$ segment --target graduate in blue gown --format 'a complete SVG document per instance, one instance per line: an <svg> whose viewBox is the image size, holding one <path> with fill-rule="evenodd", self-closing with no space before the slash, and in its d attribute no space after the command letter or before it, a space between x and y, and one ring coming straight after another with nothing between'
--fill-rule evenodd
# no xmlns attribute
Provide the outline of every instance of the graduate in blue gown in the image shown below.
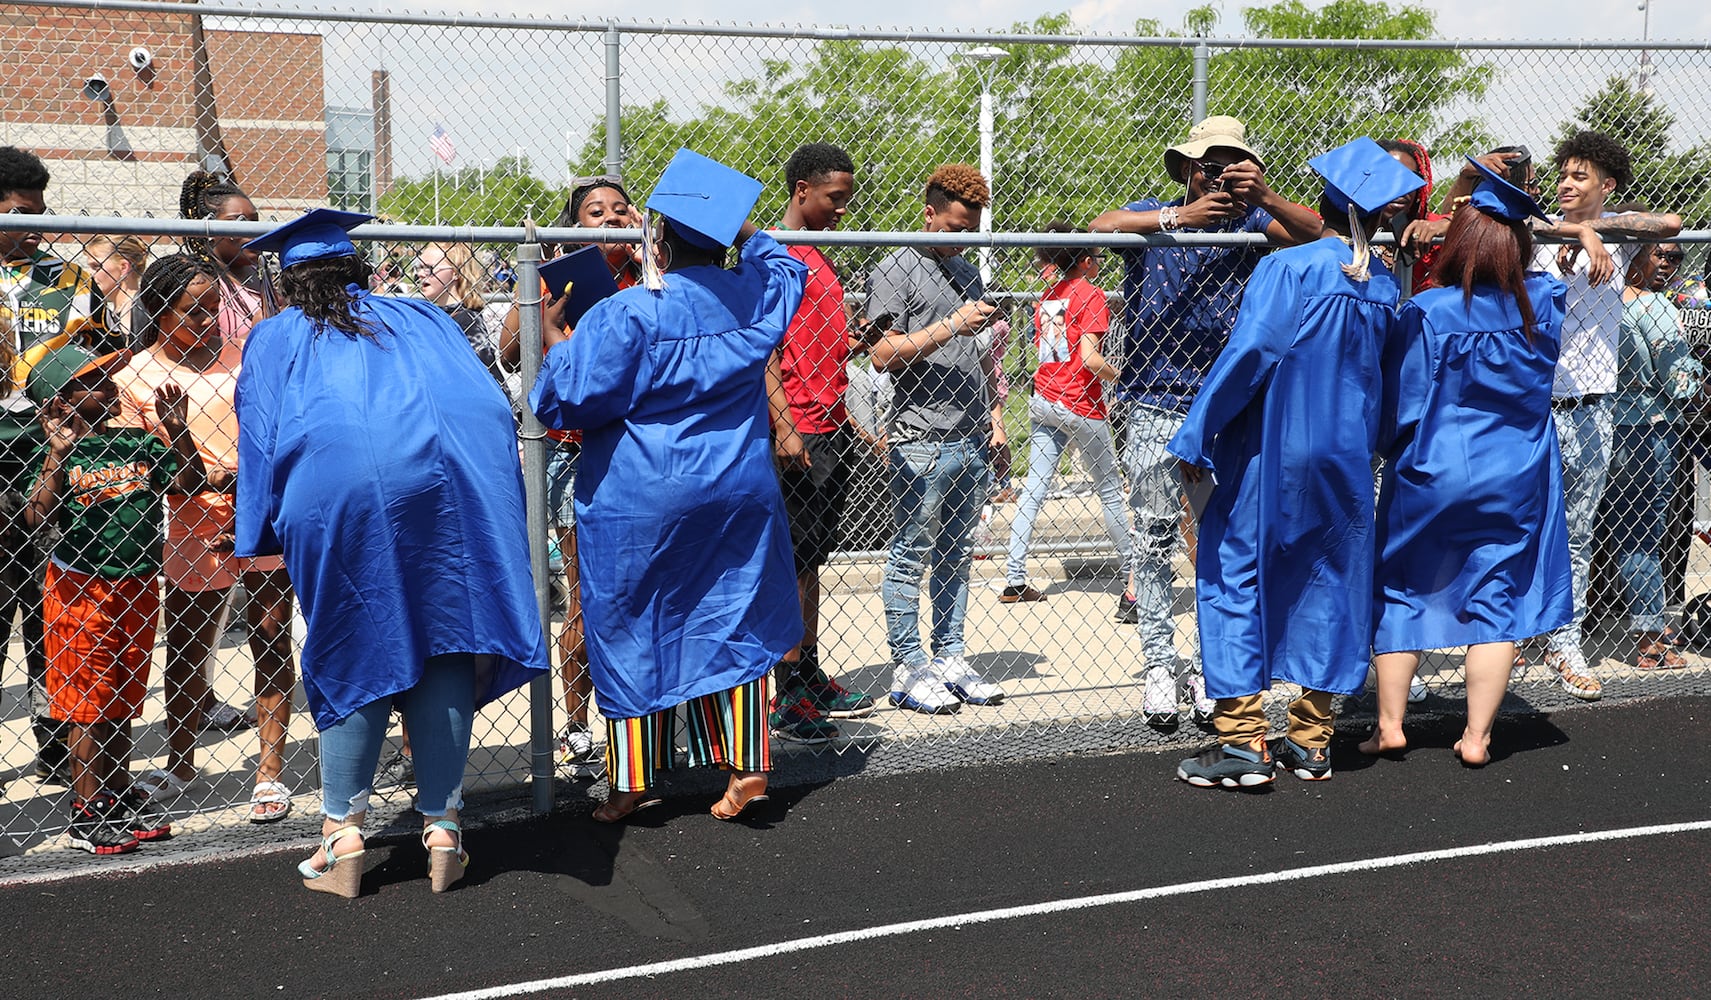
<svg viewBox="0 0 1711 1000"><path fill-rule="evenodd" d="M745 222L762 185L735 171L683 149L664 173L646 207L662 214L661 241L667 264L659 289L645 283L619 292L588 310L569 339L550 347L529 403L546 427L583 431L581 465L574 485L581 587L589 664L601 713L608 721L608 773L613 793L594 818L613 823L658 800L647 792L655 769L670 765L671 709L689 702L689 761L731 770L726 794L712 813L730 819L763 795L770 763L768 723L770 671L801 638L802 624L789 531L773 461L766 386L766 368L802 298L807 269L770 236ZM730 244L742 243L736 268L720 266Z"/></svg>
<svg viewBox="0 0 1711 1000"><path fill-rule="evenodd" d="M1572 619L1573 596L1559 452L1549 407L1567 291L1562 282L1544 273L1524 273L1533 249L1526 219L1544 213L1529 196L1474 160L1485 177L1451 222L1435 270L1438 287L1412 298L1400 311L1398 332L1385 361L1384 450L1386 461L1379 502L1374 649L1377 655L1379 722L1363 753L1398 752L1406 746L1402 725L1409 685L1419 665L1419 650L1468 645L1465 668L1468 707L1466 729L1455 749L1463 763L1477 767L1489 761L1490 730L1512 670L1515 641L1549 632Z"/></svg>
<svg viewBox="0 0 1711 1000"><path fill-rule="evenodd" d="M369 295L366 268L345 231L370 217L319 209L249 244L252 249L281 251L283 289L294 306L255 325L247 340L236 392L239 439L235 552L240 556L282 553L308 629L300 660L308 704L320 733L324 847L299 868L309 888L354 896L360 875L361 824L392 706L401 708L411 735L418 796L436 892L453 882L467 862L456 820L474 710L546 670L548 663L529 567L522 480L509 404L455 323L430 303Z"/></svg>
<svg viewBox="0 0 1711 1000"><path fill-rule="evenodd" d="M1320 209L1332 234L1310 244L1274 252L1255 268L1229 342L1212 368L1182 427L1167 446L1191 480L1209 472L1215 484L1199 527L1197 601L1205 680L1220 744L1180 765L1177 777L1199 786L1257 786L1273 780L1274 761L1305 779L1328 779L1333 695L1361 690L1369 663L1373 512L1371 460L1377 441L1381 357L1391 335L1399 286L1366 243L1383 218L1424 182L1369 139L1360 139L1310 161L1326 182ZM1272 748L1261 698L1276 679L1293 682L1305 689L1290 707L1288 734Z"/></svg>

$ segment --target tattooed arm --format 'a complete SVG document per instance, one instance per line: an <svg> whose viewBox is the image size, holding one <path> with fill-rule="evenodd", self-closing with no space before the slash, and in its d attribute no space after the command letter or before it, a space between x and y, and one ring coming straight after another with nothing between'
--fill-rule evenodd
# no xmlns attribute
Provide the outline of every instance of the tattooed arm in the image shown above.
<svg viewBox="0 0 1711 1000"><path fill-rule="evenodd" d="M1683 221L1679 215L1672 213L1631 212L1584 221L1580 224L1598 234L1629 237L1649 241L1666 239L1680 233ZM1534 231L1540 234L1575 238L1578 234L1572 230L1572 224L1561 222L1535 223Z"/></svg>

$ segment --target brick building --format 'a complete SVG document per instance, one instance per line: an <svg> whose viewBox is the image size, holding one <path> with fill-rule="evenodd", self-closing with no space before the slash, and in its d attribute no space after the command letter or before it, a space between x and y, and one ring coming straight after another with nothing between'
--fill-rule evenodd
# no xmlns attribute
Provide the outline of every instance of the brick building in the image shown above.
<svg viewBox="0 0 1711 1000"><path fill-rule="evenodd" d="M180 182L200 162L225 160L266 218L287 216L304 207L325 204L328 195L321 36L311 33L205 30L189 14L85 10L0 4L0 142L40 154L53 176L46 200L55 213L177 216ZM198 73L195 37L205 36L206 71Z"/></svg>

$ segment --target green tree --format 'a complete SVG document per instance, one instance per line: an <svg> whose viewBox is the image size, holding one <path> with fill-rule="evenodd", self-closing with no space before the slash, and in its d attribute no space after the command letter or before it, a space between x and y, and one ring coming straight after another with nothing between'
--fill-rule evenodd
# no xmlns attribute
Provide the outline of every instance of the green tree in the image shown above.
<svg viewBox="0 0 1711 1000"><path fill-rule="evenodd" d="M784 198L781 165L795 145L814 140L836 141L850 152L858 167L858 197L846 224L853 228L910 230L919 224L919 185L938 162L978 160L979 70L950 50L829 40L815 45L804 60L766 60L755 76L726 85L720 99L694 110L663 101L625 107L620 118L625 171L640 198L675 150L685 144L764 180L762 218L775 214ZM1151 21L1136 22L1137 34L1182 40L1180 44L1123 47L1012 45L1008 56L987 66L995 101L995 221L998 229L1031 230L1056 217L1082 222L1106 207L1173 187L1163 172L1162 149L1182 138L1191 115L1192 36L1210 31L1217 14L1209 7L1190 11L1180 32ZM1451 118L1448 110L1482 94L1492 73L1453 50L1348 48L1216 49L1210 64L1210 111L1242 117L1285 194L1309 198L1315 186L1303 168L1307 158L1358 135L1407 137L1458 150L1489 141L1479 121ZM1318 11L1297 0L1244 10L1247 29L1253 36L1409 40L1431 37L1435 16L1425 8L1365 0L1336 0ZM1076 31L1068 13L1012 25L1014 32L1067 35ZM605 157L603 127L597 122L576 164L580 172L596 171Z"/></svg>
<svg viewBox="0 0 1711 1000"><path fill-rule="evenodd" d="M551 222L562 206L562 194L533 175L527 157L502 156L491 168L468 167L452 172L441 172L437 179L440 221L445 225L472 226L512 226L520 224L528 205L534 205L538 222ZM436 178L431 174L425 177L398 179L380 199L380 215L388 221L412 224L434 224Z"/></svg>
<svg viewBox="0 0 1711 1000"><path fill-rule="evenodd" d="M1251 142L1265 153L1268 172L1279 191L1298 200L1316 198L1318 186L1306 168L1308 158L1359 136L1416 139L1432 150L1484 149L1493 141L1479 119L1448 117L1447 110L1483 95L1492 78L1491 67L1473 64L1458 50L1345 47L1229 49L1211 57L1209 112L1233 115L1248 123ZM1244 9L1243 18L1249 35L1256 38L1421 40L1433 37L1436 16L1424 6L1391 6L1379 0L1336 0L1316 10L1300 0L1285 0L1269 6Z"/></svg>
<svg viewBox="0 0 1711 1000"><path fill-rule="evenodd" d="M1629 188L1617 196L1620 200L1638 199L1656 211L1679 212L1687 228L1702 228L1711 224L1711 173L1705 165L1709 150L1698 146L1671 153L1675 117L1648 91L1638 90L1626 76L1611 76L1600 89L1589 96L1561 126L1555 140L1559 143L1580 129L1604 132L1626 145L1630 152L1634 178Z"/></svg>

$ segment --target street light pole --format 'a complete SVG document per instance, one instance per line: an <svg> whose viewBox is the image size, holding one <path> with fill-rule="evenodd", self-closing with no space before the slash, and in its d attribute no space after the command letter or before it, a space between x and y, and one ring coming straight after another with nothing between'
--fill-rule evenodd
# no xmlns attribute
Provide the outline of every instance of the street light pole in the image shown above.
<svg viewBox="0 0 1711 1000"><path fill-rule="evenodd" d="M1008 56L1008 50L995 46L980 46L963 53L963 57L974 62L981 87L979 114L979 168L990 188L994 188L993 142L995 130L991 84L994 63ZM992 277L992 252L990 248L981 248L979 252L979 268L983 285L989 285ZM994 206L990 205L980 214L979 233L990 233Z"/></svg>
<svg viewBox="0 0 1711 1000"><path fill-rule="evenodd" d="M1636 91L1642 95L1650 96L1651 61L1649 49L1642 49L1640 56L1636 85ZM1637 7L1643 14L1643 23L1642 42L1649 42L1649 26L1650 0L1638 0Z"/></svg>

